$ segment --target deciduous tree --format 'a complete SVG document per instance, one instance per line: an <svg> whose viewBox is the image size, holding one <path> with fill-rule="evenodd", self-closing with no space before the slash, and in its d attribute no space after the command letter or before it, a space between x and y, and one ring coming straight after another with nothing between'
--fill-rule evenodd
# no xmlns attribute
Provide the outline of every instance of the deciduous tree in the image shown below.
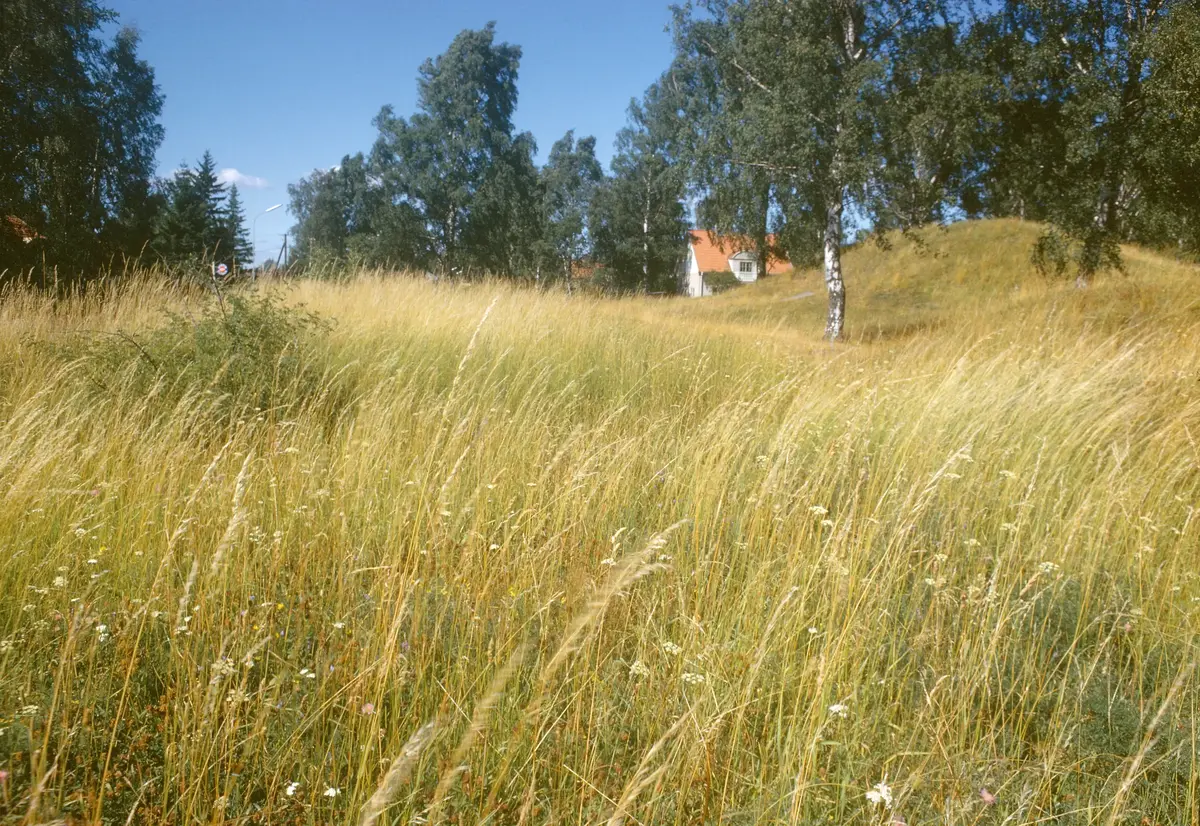
<svg viewBox="0 0 1200 826"><path fill-rule="evenodd" d="M851 209L879 226L905 218L902 212L882 213L883 192L893 183L886 174L887 132L893 124L912 122L914 112L896 113L890 91L895 79L896 59L909 39L953 25L949 5L931 0L700 0L675 8L676 75L681 81L692 127L689 153L702 202L701 217L716 228L748 235L766 256L768 229L776 229L783 244L795 258L808 251L819 237L829 301L826 336L833 341L842 337L845 319L845 290L841 258L846 210Z"/></svg>

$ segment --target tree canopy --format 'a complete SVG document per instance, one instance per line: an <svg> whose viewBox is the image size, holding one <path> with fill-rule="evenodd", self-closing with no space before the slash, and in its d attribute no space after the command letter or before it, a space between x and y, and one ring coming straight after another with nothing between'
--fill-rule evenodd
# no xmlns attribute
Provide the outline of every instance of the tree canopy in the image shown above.
<svg viewBox="0 0 1200 826"><path fill-rule="evenodd" d="M38 238L29 244L9 233L0 233L0 272L26 270L45 261L62 269L65 276L94 270L116 255L137 256L151 239L156 201L152 187L156 153L165 135L159 120L164 100L151 67L138 57L139 34L131 28L121 29L107 42L102 31L116 22L116 15L92 0L5 0L0 28L0 216L13 216L36 232Z"/></svg>

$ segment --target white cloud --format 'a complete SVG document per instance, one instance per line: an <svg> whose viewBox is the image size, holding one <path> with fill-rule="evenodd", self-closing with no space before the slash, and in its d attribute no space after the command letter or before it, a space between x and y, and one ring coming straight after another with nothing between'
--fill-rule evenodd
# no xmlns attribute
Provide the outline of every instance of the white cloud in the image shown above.
<svg viewBox="0 0 1200 826"><path fill-rule="evenodd" d="M256 189L263 189L269 187L269 182L265 179L258 177L244 174L235 168L228 168L220 171L218 175L218 181L222 184L232 184L243 188Z"/></svg>

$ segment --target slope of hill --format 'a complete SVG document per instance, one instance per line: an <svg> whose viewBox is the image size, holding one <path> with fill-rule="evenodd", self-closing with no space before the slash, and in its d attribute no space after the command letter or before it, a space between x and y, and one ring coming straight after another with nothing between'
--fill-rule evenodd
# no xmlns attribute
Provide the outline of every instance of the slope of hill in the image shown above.
<svg viewBox="0 0 1200 826"><path fill-rule="evenodd" d="M850 340L858 343L900 338L941 326L960 327L965 323L993 328L1003 326L1014 317L1053 311L1059 323L1112 329L1152 317L1184 315L1196 311L1200 268L1133 247L1124 250L1127 272L1102 274L1087 290L1074 289L1072 280L1047 281L1030 264L1030 254L1041 229L1039 225L1013 220L963 222L946 228L927 228L916 234L920 244L897 236L885 250L868 241L845 256ZM774 276L714 298L674 307L674 312L689 320L746 324L755 327L821 333L826 301L820 272L802 269L790 275Z"/></svg>
<svg viewBox="0 0 1200 826"><path fill-rule="evenodd" d="M1014 223L960 225L928 240L940 254L862 249L848 255L852 343L820 343L824 299L815 273L777 278L714 300L605 300L365 274L344 284L301 282L287 292L330 324L249 294L209 307L145 280L56 301L14 288L0 296L0 789L0 821L88 823L593 823L1164 824L1196 822L1200 803L1200 692L1194 667L1200 635L1200 384L1195 271L1131 249L1129 276L1108 275L1088 290L1042 283L1025 265L1033 229Z"/></svg>

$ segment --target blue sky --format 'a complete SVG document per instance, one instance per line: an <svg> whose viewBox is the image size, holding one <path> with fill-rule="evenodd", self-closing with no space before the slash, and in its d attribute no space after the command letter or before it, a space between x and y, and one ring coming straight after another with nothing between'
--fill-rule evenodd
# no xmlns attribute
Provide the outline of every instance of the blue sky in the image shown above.
<svg viewBox="0 0 1200 826"><path fill-rule="evenodd" d="M385 103L404 116L415 110L417 68L427 58L442 53L457 32L496 20L498 39L523 46L516 127L534 133L543 159L552 144L569 129L597 137L600 159L608 164L616 132L625 124L627 106L668 66L671 55L668 0L508 0L504 2L452 0L106 0L126 25L135 25L143 35L141 54L153 65L166 99L163 120L168 135L159 153L159 174L166 174L184 161L192 163L208 148L222 169L237 170L249 219L275 203L287 203L286 187L314 169L334 166L345 154L369 150L376 136L370 122ZM282 208L257 220L257 244L260 257L273 257L294 219Z"/></svg>

